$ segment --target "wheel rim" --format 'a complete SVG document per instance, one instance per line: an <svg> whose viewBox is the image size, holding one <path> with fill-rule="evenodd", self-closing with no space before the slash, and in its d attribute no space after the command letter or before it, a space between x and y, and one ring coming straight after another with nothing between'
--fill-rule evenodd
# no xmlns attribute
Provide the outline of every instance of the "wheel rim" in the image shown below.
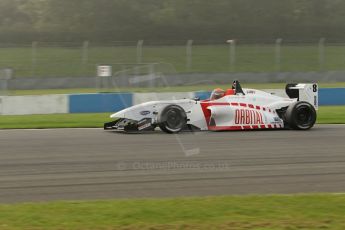
<svg viewBox="0 0 345 230"><path fill-rule="evenodd" d="M312 111L306 106L302 106L298 108L297 107L296 116L296 117L298 125L303 126L310 126L312 122L313 117L312 115Z"/></svg>
<svg viewBox="0 0 345 230"><path fill-rule="evenodd" d="M181 114L177 111L173 109L172 109L168 111L167 115L167 119L166 123L168 127L169 128L173 129L177 129L180 128L181 124L181 120L182 120Z"/></svg>

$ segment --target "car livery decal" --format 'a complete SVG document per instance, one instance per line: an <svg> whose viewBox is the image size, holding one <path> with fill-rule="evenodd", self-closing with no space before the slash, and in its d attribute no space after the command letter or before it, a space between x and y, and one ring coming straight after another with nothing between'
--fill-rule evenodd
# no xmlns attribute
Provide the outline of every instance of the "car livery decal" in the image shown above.
<svg viewBox="0 0 345 230"><path fill-rule="evenodd" d="M139 113L143 116L149 115L151 112L149 111L142 111Z"/></svg>
<svg viewBox="0 0 345 230"><path fill-rule="evenodd" d="M254 110L240 109L236 109L235 114L235 124L248 124L246 125L252 124L256 124L254 125L260 124L264 124L263 119L261 112L256 111Z"/></svg>
<svg viewBox="0 0 345 230"><path fill-rule="evenodd" d="M228 130L237 130L260 129L278 129L283 128L283 124L265 124L263 117L262 111L271 113L276 114L276 111L272 110L269 108L261 106L257 106L252 104L241 103L237 103L217 102L204 101L200 103L207 125L209 130L215 131ZM238 107L235 111L235 116L234 125L230 126L224 126L210 125L211 111L207 108L211 106L231 106ZM244 107L242 108L239 107Z"/></svg>

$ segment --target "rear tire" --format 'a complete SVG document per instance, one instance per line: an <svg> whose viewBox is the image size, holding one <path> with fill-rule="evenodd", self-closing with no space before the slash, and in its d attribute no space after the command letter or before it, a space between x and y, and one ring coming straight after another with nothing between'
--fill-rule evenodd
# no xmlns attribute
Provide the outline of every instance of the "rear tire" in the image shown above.
<svg viewBox="0 0 345 230"><path fill-rule="evenodd" d="M285 113L285 121L290 128L298 130L307 130L313 127L316 121L316 117L317 117L315 109L310 103L304 101L300 101L292 104L288 107Z"/></svg>
<svg viewBox="0 0 345 230"><path fill-rule="evenodd" d="M158 121L158 125L162 131L166 132L167 133L177 133L184 129L186 125L187 121L187 116L183 108L177 105L167 105L159 114Z"/></svg>

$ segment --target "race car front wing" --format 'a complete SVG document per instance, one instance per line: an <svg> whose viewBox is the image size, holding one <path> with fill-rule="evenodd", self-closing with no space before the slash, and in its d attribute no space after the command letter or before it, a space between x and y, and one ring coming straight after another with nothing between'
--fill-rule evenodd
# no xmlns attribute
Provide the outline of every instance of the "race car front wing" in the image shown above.
<svg viewBox="0 0 345 230"><path fill-rule="evenodd" d="M124 118L121 118L115 121L111 122L109 122L104 124L104 130L111 130L129 132L134 131L152 131L155 129L155 125L152 124L152 119L150 118L146 118L139 121L132 120Z"/></svg>

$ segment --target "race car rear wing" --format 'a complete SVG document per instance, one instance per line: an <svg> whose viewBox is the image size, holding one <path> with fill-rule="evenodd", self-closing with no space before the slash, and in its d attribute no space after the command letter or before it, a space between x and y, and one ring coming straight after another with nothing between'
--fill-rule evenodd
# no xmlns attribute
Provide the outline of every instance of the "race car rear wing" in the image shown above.
<svg viewBox="0 0 345 230"><path fill-rule="evenodd" d="M300 101L306 101L313 105L316 110L318 110L318 85L315 83L299 83L297 84L287 84L286 87L286 94L291 98L297 98L299 102Z"/></svg>

